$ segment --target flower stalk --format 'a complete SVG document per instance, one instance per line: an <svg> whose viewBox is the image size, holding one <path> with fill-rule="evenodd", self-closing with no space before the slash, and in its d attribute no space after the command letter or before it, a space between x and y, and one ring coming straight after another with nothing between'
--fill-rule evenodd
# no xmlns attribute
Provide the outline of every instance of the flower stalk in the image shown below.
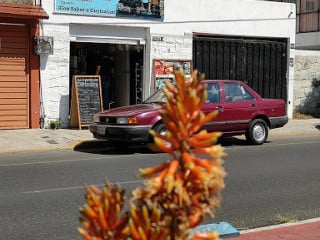
<svg viewBox="0 0 320 240"><path fill-rule="evenodd" d="M164 103L159 111L167 132L164 136L153 130L149 131L155 141L149 146L153 151L167 152L171 159L157 166L138 170L141 177L145 179L143 187L136 188L132 193L129 210L123 212L124 198L124 192L117 186L112 186L107 182L102 192L95 186L86 187L86 204L80 210L82 227L78 231L86 240L97 239L106 240L111 239L156 240L210 240L219 239L218 233L197 233L190 237L191 231L203 222L205 215L214 216L216 208L220 207L221 197L221 192L224 187L224 178L226 174L224 170L222 157L226 155L221 146L216 143L221 134L216 132L209 132L201 129L202 125L214 119L217 114L217 111L206 115L200 110L207 97L206 86L201 83L203 76L194 71L189 79L186 79L182 70L175 73L176 86L166 81L163 91L168 101Z"/></svg>

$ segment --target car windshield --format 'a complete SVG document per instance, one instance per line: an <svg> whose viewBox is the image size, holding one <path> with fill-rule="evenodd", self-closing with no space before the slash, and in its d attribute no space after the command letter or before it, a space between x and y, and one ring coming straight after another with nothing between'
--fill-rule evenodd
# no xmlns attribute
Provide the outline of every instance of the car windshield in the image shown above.
<svg viewBox="0 0 320 240"><path fill-rule="evenodd" d="M157 103L161 102L163 103L167 102L166 96L164 94L162 90L159 90L157 91L147 98L144 102L145 103Z"/></svg>

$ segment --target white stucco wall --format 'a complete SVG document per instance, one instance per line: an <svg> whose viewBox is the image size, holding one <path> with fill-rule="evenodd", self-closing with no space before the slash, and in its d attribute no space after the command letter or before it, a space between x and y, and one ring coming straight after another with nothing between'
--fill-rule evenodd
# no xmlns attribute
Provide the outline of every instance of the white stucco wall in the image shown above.
<svg viewBox="0 0 320 240"><path fill-rule="evenodd" d="M313 115L320 116L320 87L313 86L313 81L317 81L317 86L320 82L320 51L301 51L296 51L295 62L295 76L294 83L295 87L293 92L294 98L294 111L301 113L309 114Z"/></svg>
<svg viewBox="0 0 320 240"><path fill-rule="evenodd" d="M156 58L175 59L192 59L192 33L204 33L229 36L266 37L287 38L289 43L295 44L295 5L275 2L244 0L189 0L182 3L181 0L164 0L164 21L155 21L119 18L94 17L57 14L53 13L54 0L48 0L42 2L44 8L49 15L49 20L42 20L42 29L41 34L54 37L54 55L41 55L41 75L43 99L43 106L47 120L61 118L63 127L68 126L69 103L69 52L70 42L75 37L70 35L69 24L83 24L82 26L87 29L109 27L142 28L147 34L145 52L145 88L144 97L148 96L152 90L152 60ZM288 80L288 112L292 114L292 107L293 97L292 93L293 85L293 67L290 66ZM162 36L164 41L152 41L152 36ZM294 52L288 49L291 58Z"/></svg>

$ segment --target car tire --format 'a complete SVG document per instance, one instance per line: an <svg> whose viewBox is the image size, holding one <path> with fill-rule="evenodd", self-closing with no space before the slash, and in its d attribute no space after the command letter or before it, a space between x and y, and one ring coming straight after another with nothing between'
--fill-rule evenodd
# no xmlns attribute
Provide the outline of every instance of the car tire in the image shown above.
<svg viewBox="0 0 320 240"><path fill-rule="evenodd" d="M269 129L265 121L261 119L255 119L250 123L249 127L246 132L246 138L249 143L256 145L260 145L264 143L267 140L268 136Z"/></svg>
<svg viewBox="0 0 320 240"><path fill-rule="evenodd" d="M161 134L165 134L165 129L166 131L165 125L163 123L159 123L155 125L152 129L153 130L156 132L157 132ZM154 140L152 136L150 134L148 142L150 143L154 143Z"/></svg>
<svg viewBox="0 0 320 240"><path fill-rule="evenodd" d="M165 135L166 133L166 129L164 124L162 123L158 124L152 129L155 131L159 133L161 134L159 135Z"/></svg>
<svg viewBox="0 0 320 240"><path fill-rule="evenodd" d="M166 133L166 128L164 124L162 123L158 124L152 129L155 131L159 133L161 134L159 135L165 135ZM169 142L165 142L167 146L171 147L171 143ZM152 138L152 142L151 140L152 144L154 142Z"/></svg>

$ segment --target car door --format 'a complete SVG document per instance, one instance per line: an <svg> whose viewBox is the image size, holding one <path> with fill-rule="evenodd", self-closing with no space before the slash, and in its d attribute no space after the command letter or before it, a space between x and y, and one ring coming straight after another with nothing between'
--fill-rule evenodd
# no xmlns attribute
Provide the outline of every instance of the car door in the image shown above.
<svg viewBox="0 0 320 240"><path fill-rule="evenodd" d="M226 124L227 119L224 113L224 104L222 100L223 99L223 95L221 90L221 86L220 82L216 81L217 82L208 82L207 85L207 92L208 96L205 104L203 105L202 110L205 114L209 114L213 111L218 111L218 114L212 122L204 124L203 126L208 132L217 131L223 132L225 130Z"/></svg>
<svg viewBox="0 0 320 240"><path fill-rule="evenodd" d="M245 85L240 82L235 82L229 81L223 83L223 87L225 94L225 98L224 111L226 123L228 127L227 127L229 131L237 131L246 129L257 108L256 104L256 100L254 96L250 91L250 90L245 87Z"/></svg>

